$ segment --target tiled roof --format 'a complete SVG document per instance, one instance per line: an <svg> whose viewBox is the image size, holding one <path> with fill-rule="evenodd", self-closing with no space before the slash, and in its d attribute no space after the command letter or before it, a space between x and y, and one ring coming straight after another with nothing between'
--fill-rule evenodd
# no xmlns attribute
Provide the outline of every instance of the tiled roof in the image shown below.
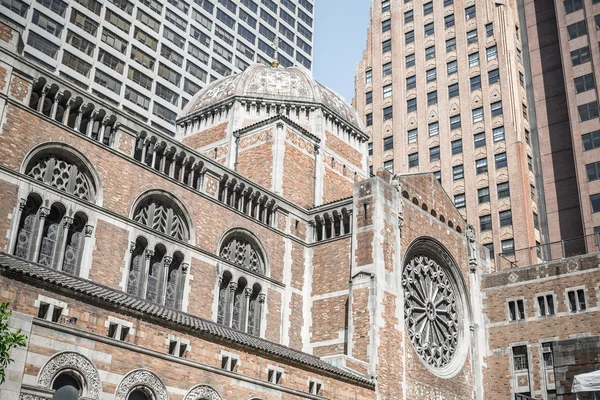
<svg viewBox="0 0 600 400"><path fill-rule="evenodd" d="M75 292L83 298L111 303L117 306L122 307L195 330L198 336L210 340L210 338L231 342L268 355L277 357L339 377L369 387L374 387L374 383L364 377L333 366L312 355L298 351L282 345L240 332L189 314L164 307L111 288L34 263L0 252L0 270L6 270L64 289Z"/></svg>

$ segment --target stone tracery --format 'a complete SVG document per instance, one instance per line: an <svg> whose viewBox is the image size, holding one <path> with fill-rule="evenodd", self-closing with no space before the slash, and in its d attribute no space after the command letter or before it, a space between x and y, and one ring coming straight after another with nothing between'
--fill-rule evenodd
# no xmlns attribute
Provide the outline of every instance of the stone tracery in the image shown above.
<svg viewBox="0 0 600 400"><path fill-rule="evenodd" d="M221 400L221 398L217 392L209 386L203 385L198 385L193 388L188 392L184 398L184 400Z"/></svg>
<svg viewBox="0 0 600 400"><path fill-rule="evenodd" d="M55 355L46 363L40 372L37 381L38 385L49 388L51 387L53 381L58 374L66 370L72 370L84 379L83 385L85 397L92 399L99 399L102 392L102 384L100 380L99 374L96 368L91 361L79 353L66 351Z"/></svg>
<svg viewBox="0 0 600 400"><path fill-rule="evenodd" d="M441 266L434 260L424 255L415 255L407 264L404 269L402 282L405 293L405 317L408 333L416 351L424 362L434 369L447 367L453 359L457 351L459 334L457 295L447 274Z"/></svg>
<svg viewBox="0 0 600 400"><path fill-rule="evenodd" d="M127 374L120 383L116 390L115 395L115 400L126 400L131 392L137 389L142 389L149 394L152 400L168 400L168 394L165 386L157 375L147 370L134 370Z"/></svg>

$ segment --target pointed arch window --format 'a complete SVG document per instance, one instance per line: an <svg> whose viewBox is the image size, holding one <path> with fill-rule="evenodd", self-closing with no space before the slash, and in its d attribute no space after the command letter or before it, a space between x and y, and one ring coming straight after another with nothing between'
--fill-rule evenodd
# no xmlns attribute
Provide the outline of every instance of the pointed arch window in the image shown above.
<svg viewBox="0 0 600 400"><path fill-rule="evenodd" d="M264 302L266 298L259 283L253 285L249 285L245 277L234 279L230 272L226 271L220 279L218 299L217 324L218 323L255 336L260 336L262 310Z"/></svg>
<svg viewBox="0 0 600 400"><path fill-rule="evenodd" d="M136 221L153 229L168 235L178 240L186 241L189 240L189 228L185 217L181 209L172 201L164 196L154 196L143 201L136 207L133 218Z"/></svg>
<svg viewBox="0 0 600 400"><path fill-rule="evenodd" d="M84 200L92 202L96 200L97 192L97 186L89 170L77 157L70 153L60 150L50 148L42 151L37 154L29 161L25 170L26 175L36 180L44 183L64 192L71 194ZM52 151L61 152L61 154L56 153Z"/></svg>
<svg viewBox="0 0 600 400"><path fill-rule="evenodd" d="M19 257L26 259L31 259L32 252L35 245L36 229L38 225L38 220L42 201L40 197L36 195L29 195L26 201L21 203L22 209L21 214L21 218L18 229L14 254Z"/></svg>
<svg viewBox="0 0 600 400"><path fill-rule="evenodd" d="M51 207L41 231L41 243L37 262L50 267L54 265L57 249L57 243L59 239L61 222L64 216L64 207L56 203L51 206Z"/></svg>
<svg viewBox="0 0 600 400"><path fill-rule="evenodd" d="M77 271L81 262L85 238L84 230L87 223L87 217L82 213L76 213L67 230L66 245L64 253L64 257L62 266L62 270L71 274L77 274Z"/></svg>
<svg viewBox="0 0 600 400"><path fill-rule="evenodd" d="M265 266L264 259L258 247L254 241L245 235L232 235L222 243L220 252L220 256L228 261L245 269L264 275L265 273Z"/></svg>

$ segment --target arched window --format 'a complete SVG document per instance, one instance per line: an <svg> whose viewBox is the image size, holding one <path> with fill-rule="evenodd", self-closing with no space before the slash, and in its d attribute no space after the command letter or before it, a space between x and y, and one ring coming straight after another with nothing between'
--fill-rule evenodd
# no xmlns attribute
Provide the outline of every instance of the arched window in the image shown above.
<svg viewBox="0 0 600 400"><path fill-rule="evenodd" d="M17 256L26 259L30 259L35 245L36 230L38 223L39 212L42 200L38 195L30 194L27 199L22 205L21 217L19 223L15 248L14 253Z"/></svg>
<svg viewBox="0 0 600 400"><path fill-rule="evenodd" d="M88 201L92 202L96 200L97 192L97 186L89 170L84 163L73 154L62 149L48 148L37 153L27 164L25 170L25 174L30 177L53 187L57 189L71 194Z"/></svg>
<svg viewBox="0 0 600 400"><path fill-rule="evenodd" d="M81 261L85 239L84 230L87 223L87 218L85 214L78 212L75 215L67 231L66 244L62 268L63 271L72 274L77 274Z"/></svg>
<svg viewBox="0 0 600 400"><path fill-rule="evenodd" d="M176 239L185 241L189 240L189 229L187 221L182 210L173 201L162 195L154 195L149 198L144 200L138 204L133 215L134 220L153 229L166 234Z"/></svg>
<svg viewBox="0 0 600 400"><path fill-rule="evenodd" d="M80 395L81 387L80 382L71 375L67 373L61 373L55 380L51 388L55 390L52 400L78 400Z"/></svg>
<svg viewBox="0 0 600 400"><path fill-rule="evenodd" d="M242 232L234 232L227 237L222 243L219 254L224 259L245 269L261 274L265 274L265 262L261 252L258 247L257 243L248 235Z"/></svg>
<svg viewBox="0 0 600 400"><path fill-rule="evenodd" d="M164 245L158 243L153 249L149 249L147 240L139 236L134 244L132 242L127 285L127 293L144 298L152 302L172 308L180 309L182 301L184 287L188 264L184 263L184 257L181 251L175 251L172 257L168 255Z"/></svg>
<svg viewBox="0 0 600 400"><path fill-rule="evenodd" d="M150 400L147 393L146 393L141 389L136 389L131 392L128 397L128 400Z"/></svg>
<svg viewBox="0 0 600 400"><path fill-rule="evenodd" d="M59 240L61 222L64 216L65 212L64 206L60 203L56 203L51 206L49 214L47 216L41 232L41 245L37 262L44 265L51 267L54 265L55 258L57 254L57 243Z"/></svg>
<svg viewBox="0 0 600 400"><path fill-rule="evenodd" d="M131 248L132 254L130 262L128 279L127 292L132 295L139 295L141 277L144 271L145 258L145 254L148 243L144 237L138 237L135 243Z"/></svg>
<svg viewBox="0 0 600 400"><path fill-rule="evenodd" d="M222 276L219 288L217 323L257 336L260 336L260 323L265 296L262 292L262 287L258 284L250 286L244 277L234 280L230 272L226 271Z"/></svg>

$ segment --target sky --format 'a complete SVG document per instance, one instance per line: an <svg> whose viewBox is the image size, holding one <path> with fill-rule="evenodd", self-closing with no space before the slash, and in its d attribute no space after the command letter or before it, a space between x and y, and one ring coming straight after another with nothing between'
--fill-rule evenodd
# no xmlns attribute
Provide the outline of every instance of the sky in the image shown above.
<svg viewBox="0 0 600 400"><path fill-rule="evenodd" d="M315 28L313 66L313 74L316 80L340 94L350 103L354 94L354 79L357 63L362 59L362 53L366 46L371 0L315 0Z"/></svg>

